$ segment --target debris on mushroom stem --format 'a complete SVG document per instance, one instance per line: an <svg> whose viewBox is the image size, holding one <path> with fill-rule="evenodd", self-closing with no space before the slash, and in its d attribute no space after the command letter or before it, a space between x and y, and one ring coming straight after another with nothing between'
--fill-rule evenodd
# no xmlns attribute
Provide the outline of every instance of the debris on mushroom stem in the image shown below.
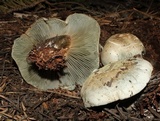
<svg viewBox="0 0 160 121"><path fill-rule="evenodd" d="M58 71L66 67L66 62L65 58L69 48L71 39L70 36L66 35L59 35L61 36L56 36L52 38L48 39L41 43L40 43L33 47L33 48L29 53L28 58L27 56L27 61L32 64L34 64L40 69L51 70Z"/></svg>

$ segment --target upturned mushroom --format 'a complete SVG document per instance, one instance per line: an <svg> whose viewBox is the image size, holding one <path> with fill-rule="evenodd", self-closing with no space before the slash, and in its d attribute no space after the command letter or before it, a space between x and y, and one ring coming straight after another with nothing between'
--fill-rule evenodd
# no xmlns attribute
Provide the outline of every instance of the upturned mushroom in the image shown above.
<svg viewBox="0 0 160 121"><path fill-rule="evenodd" d="M96 20L88 16L83 14L79 14L75 13L67 17L65 21L55 18L48 18L50 19L43 18L36 21L25 33L15 40L12 50L12 56L16 63L24 80L30 84L40 89L47 90L45 89L63 88L71 90L74 89L76 84L82 85L83 83L93 70L99 68L99 45L100 29L99 25Z"/></svg>
<svg viewBox="0 0 160 121"><path fill-rule="evenodd" d="M149 82L153 68L151 64L147 61L141 58L131 58L127 60L123 60L108 64L101 68L93 72L84 83L81 90L81 94L85 107L92 107L96 106L105 105L116 101L125 99L131 97L136 94L143 90L147 83Z"/></svg>
<svg viewBox="0 0 160 121"><path fill-rule="evenodd" d="M136 55L142 56L142 55L145 51L144 45L143 44L135 35L128 33L125 33L121 34L117 34L113 35L107 40L103 49L101 55L102 64L105 65L109 63L115 62L119 60L124 60L134 56L138 56Z"/></svg>

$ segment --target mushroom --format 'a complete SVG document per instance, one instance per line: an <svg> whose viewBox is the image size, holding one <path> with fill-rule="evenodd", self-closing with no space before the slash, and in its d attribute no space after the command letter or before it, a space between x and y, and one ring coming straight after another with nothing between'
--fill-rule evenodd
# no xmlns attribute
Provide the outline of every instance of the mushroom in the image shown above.
<svg viewBox="0 0 160 121"><path fill-rule="evenodd" d="M145 49L143 44L135 35L128 33L124 33L122 34L116 34L111 36L106 42L101 54L101 60L103 65L105 65L109 63L118 61L119 60L124 60L134 56L140 55L141 57L144 51L145 53Z"/></svg>
<svg viewBox="0 0 160 121"><path fill-rule="evenodd" d="M47 19L46 18L42 18L36 21L25 33L15 40L12 49L12 56L18 66L21 74L25 81L34 86L40 89L47 90L47 89L62 88L73 90L76 84L82 85L83 83L93 70L99 68L99 45L100 29L99 25L96 20L86 15L82 14L75 13L67 17L65 21L55 18L51 18Z"/></svg>
<svg viewBox="0 0 160 121"><path fill-rule="evenodd" d="M131 97L136 94L143 90L146 85L150 79L153 68L151 64L147 61L141 58L131 58L127 60L123 60L108 64L103 67L99 69L94 71L87 79L84 83L81 90L81 94L85 107L92 107L96 106L105 105L116 101L125 99Z"/></svg>

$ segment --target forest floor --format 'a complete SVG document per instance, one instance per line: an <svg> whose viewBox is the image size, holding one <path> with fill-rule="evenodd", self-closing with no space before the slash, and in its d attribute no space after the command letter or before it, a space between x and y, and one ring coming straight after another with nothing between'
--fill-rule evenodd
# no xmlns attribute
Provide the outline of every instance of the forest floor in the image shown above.
<svg viewBox="0 0 160 121"><path fill-rule="evenodd" d="M89 0L81 2L66 1L60 2L55 2L52 0L37 0L32 5L28 3L28 4L21 7L9 7L4 11L0 11L0 121L48 121L65 120L76 121L80 120L99 121L103 120L108 121L119 121L123 120L134 121L160 121L160 0L147 0L144 2L141 0L131 0L118 2L118 1L101 0L101 3L97 0ZM83 13L88 15L97 20L101 28L101 33L100 42L103 46L105 42L111 35L118 33L131 33L137 36L143 43L146 49L146 53L144 58L151 62L154 67L151 79L146 87L142 92L135 96L133 98L107 105L94 108L85 108L82 100L80 96L80 87L78 87L74 90L70 91L59 89L44 91L39 90L28 84L24 81L19 71L17 66L11 56L12 46L15 39L19 37L39 18L44 17L48 18L53 17L59 18L65 20L68 15L73 13ZM126 102L133 106L126 107ZM2 6L6 3L1 3L0 6Z"/></svg>

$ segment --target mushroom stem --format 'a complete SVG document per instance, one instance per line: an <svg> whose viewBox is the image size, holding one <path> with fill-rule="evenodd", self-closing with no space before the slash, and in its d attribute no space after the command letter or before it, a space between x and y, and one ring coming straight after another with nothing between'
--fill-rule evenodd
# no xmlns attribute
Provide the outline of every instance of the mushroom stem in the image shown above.
<svg viewBox="0 0 160 121"><path fill-rule="evenodd" d="M50 39L48 39L41 43L35 46L34 47L29 53L28 58L27 56L27 61L32 64L34 64L40 69L51 70L58 71L66 67L66 62L65 57L70 45L70 41L71 41L70 37L66 35L60 35L62 36L57 36Z"/></svg>

